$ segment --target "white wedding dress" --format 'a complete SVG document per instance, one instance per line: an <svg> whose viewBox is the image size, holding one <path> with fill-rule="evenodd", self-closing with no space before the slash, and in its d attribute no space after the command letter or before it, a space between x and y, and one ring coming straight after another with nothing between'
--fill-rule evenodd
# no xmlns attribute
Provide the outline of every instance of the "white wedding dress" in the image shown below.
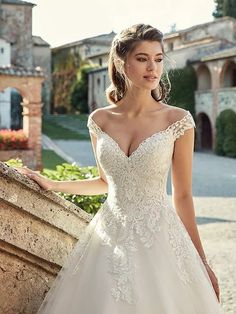
<svg viewBox="0 0 236 314"><path fill-rule="evenodd" d="M38 314L44 313L53 314L219 314L221 308L204 265L191 239L182 222L171 203L167 198L166 187L168 173L171 163L175 140L182 135L186 130L195 126L191 113L187 110L183 118L145 139L130 156L126 156L117 143L97 125L90 115L88 119L88 129L97 135L97 156L108 181L108 197L86 228L85 232L73 249L66 263L60 271L39 310Z"/></svg>

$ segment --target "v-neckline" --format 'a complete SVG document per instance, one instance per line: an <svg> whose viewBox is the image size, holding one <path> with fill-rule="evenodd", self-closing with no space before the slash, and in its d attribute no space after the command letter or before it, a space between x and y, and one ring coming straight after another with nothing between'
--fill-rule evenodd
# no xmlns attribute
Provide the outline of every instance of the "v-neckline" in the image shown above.
<svg viewBox="0 0 236 314"><path fill-rule="evenodd" d="M149 141L156 136L160 134L168 132L173 126L179 123L184 119L190 114L189 110L188 109L186 115L182 118L172 123L164 129L162 130L157 131L152 134L144 139L139 143L137 147L130 155L126 155L124 151L121 148L118 142L112 138L109 134L102 130L100 126L99 127L90 115L89 118L99 131L110 139L116 146L120 152L125 158L129 160L134 156L136 152L138 152L145 143Z"/></svg>

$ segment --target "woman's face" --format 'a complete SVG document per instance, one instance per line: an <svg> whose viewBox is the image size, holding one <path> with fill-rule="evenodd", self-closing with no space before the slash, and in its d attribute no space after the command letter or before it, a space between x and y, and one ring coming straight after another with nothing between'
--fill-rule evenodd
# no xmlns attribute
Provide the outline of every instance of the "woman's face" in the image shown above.
<svg viewBox="0 0 236 314"><path fill-rule="evenodd" d="M163 72L163 57L162 48L160 43L156 41L149 41L145 40L138 43L130 54L129 53L125 62L124 69L125 73L134 86L139 88L152 90L157 88Z"/></svg>

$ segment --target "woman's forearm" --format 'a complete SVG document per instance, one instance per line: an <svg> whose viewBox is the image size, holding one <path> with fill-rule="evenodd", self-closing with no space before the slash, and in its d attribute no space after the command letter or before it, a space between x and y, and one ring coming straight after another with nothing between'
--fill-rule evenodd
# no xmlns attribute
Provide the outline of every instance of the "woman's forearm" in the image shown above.
<svg viewBox="0 0 236 314"><path fill-rule="evenodd" d="M99 177L94 177L96 178L79 180L69 181L54 181L53 179L49 189L58 192L62 192L70 194L85 195L95 195L104 194L108 192L108 185L103 179Z"/></svg>
<svg viewBox="0 0 236 314"><path fill-rule="evenodd" d="M196 222L194 207L193 200L191 195L189 195L182 197L178 197L174 195L173 196L173 201L175 210L176 209L177 213L182 221L191 238L192 241L198 252L200 256L203 260L206 260L206 258L202 244L200 238Z"/></svg>

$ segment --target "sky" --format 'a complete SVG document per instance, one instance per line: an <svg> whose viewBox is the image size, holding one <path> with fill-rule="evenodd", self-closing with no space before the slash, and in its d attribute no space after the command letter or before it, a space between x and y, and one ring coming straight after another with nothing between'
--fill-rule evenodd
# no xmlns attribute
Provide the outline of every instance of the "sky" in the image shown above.
<svg viewBox="0 0 236 314"><path fill-rule="evenodd" d="M139 0L57 0L37 0L29 1L37 5L33 9L33 35L41 36L46 41L53 47L90 37L102 34L110 33L111 31L118 32L125 28L134 24L141 23L150 24L165 33L169 32L174 24L176 24L176 30L180 30L194 25L212 21L213 20L212 13L215 8L214 0Z"/></svg>

